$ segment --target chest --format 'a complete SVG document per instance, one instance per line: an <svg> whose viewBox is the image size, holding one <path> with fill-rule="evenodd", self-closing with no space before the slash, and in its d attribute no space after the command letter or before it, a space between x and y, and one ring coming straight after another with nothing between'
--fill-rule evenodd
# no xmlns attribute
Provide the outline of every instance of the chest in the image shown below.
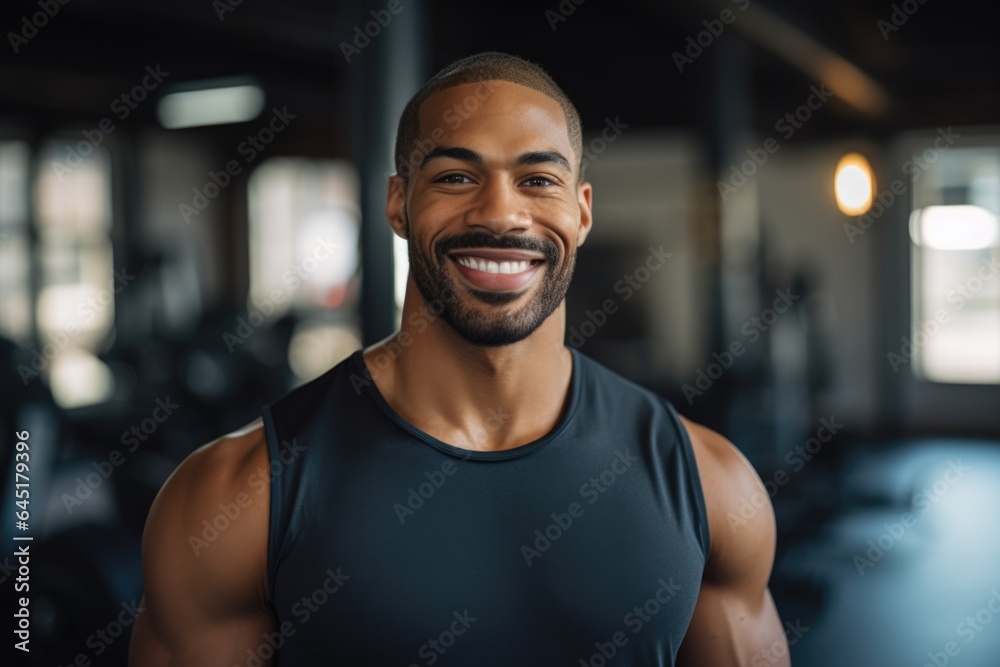
<svg viewBox="0 0 1000 667"><path fill-rule="evenodd" d="M656 483L669 476L651 474L639 456L605 458L522 473L491 466L424 467L362 464L337 477L335 484L307 491L301 523L284 550L274 585L278 618L293 623L300 633L287 649L337 654L348 660L373 660L407 665L572 664L602 664L596 656L633 656L631 664L667 664L686 630L697 597L703 563L687 514L670 502L671 492ZM666 662L643 662L638 656L665 656ZM339 574L335 592L324 582Z"/></svg>

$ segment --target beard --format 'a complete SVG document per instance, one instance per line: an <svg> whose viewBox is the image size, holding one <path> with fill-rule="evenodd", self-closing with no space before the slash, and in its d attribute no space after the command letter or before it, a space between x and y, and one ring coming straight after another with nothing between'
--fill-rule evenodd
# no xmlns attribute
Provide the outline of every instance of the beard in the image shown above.
<svg viewBox="0 0 1000 667"><path fill-rule="evenodd" d="M576 248L560 266L558 247L549 240L518 235L497 236L484 232L449 235L438 240L431 257L421 251L419 242L414 237L407 212L407 246L411 274L418 289L430 308L470 344L487 347L506 346L520 341L532 334L561 304L568 290L575 268ZM466 248L516 249L543 253L546 258L545 272L524 289L512 292L481 290L460 282L450 274L448 252ZM526 305L518 307L503 307L522 297L527 289L535 292Z"/></svg>

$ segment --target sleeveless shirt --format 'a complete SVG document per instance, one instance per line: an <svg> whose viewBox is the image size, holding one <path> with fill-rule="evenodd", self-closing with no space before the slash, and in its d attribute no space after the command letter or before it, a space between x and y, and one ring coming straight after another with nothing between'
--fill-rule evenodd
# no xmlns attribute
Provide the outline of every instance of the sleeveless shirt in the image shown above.
<svg viewBox="0 0 1000 667"><path fill-rule="evenodd" d="M550 432L529 444L502 451L469 450L438 440L404 420L381 395L359 349L324 374L285 393L262 409L270 464L270 519L268 535L268 586L278 624L257 653L281 666L338 665L503 667L617 665L659 667L673 665L693 612L711 543L703 493L689 436L671 402L570 347L573 363L569 392L562 414ZM511 414L500 405L484 416L484 429L497 429Z"/></svg>

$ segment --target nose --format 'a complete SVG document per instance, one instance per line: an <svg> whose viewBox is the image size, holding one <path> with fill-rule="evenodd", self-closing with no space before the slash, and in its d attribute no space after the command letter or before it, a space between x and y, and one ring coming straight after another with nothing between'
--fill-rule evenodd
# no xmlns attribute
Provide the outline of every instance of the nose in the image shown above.
<svg viewBox="0 0 1000 667"><path fill-rule="evenodd" d="M517 190L516 185L502 178L488 178L476 193L465 215L465 221L468 226L482 227L498 235L518 229L530 227L531 219Z"/></svg>

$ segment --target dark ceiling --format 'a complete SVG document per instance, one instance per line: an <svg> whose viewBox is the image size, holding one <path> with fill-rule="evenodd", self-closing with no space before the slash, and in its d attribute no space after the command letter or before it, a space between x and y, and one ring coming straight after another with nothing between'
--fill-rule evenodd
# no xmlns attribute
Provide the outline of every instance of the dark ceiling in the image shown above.
<svg viewBox="0 0 1000 667"><path fill-rule="evenodd" d="M302 123L319 140L306 142L317 151L345 145L352 95L351 78L363 70L364 51L348 65L339 47L374 8L385 8L386 3L252 0L181 0L137 3L120 0L71 0L15 54L8 34L0 54L0 123L10 126L49 126L107 116L109 103L139 80L146 65L160 64L173 81L252 73L264 81L270 100L304 111ZM745 33L740 10L750 0L719 0L671 4L649 0L553 0L470 4L425 2L428 75L454 59L482 50L502 50L542 63L578 105L586 127L598 128L607 116L618 116L632 127L690 127L701 123L714 100L738 99L732 87L713 98L720 72L746 84L748 110L759 132L769 132L778 118L803 103L816 79L780 50L786 39L776 32L754 37ZM994 124L1000 121L1000 70L991 4L961 1L849 2L804 3L781 0L752 0L754 6L798 29L813 41L858 67L886 92L892 105L885 115L864 114L837 98L800 134L803 139L861 132L883 137L901 128ZM725 8L732 10L738 19L724 29L745 49L725 50L713 43L680 73L671 57ZM0 23L5 33L21 31L22 17L40 11L37 2L6 3ZM897 30L887 32L877 24L904 8L914 10ZM552 29L547 11L558 12L560 6L575 9ZM152 122L153 104L138 108L132 122ZM216 128L211 136L226 141L226 131ZM405 6L421 0L399 0Z"/></svg>

